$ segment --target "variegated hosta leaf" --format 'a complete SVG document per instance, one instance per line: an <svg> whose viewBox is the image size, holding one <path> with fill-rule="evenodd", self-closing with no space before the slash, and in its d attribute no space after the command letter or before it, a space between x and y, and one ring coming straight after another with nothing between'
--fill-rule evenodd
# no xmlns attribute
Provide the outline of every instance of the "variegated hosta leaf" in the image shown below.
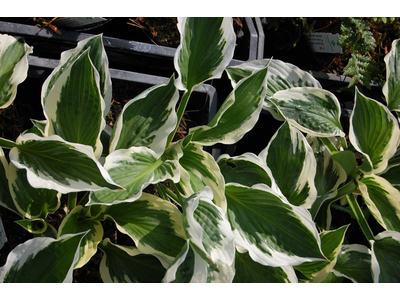
<svg viewBox="0 0 400 300"><path fill-rule="evenodd" d="M101 205L94 205L90 206L86 206L84 210L83 215L87 218L91 220L95 220L102 219L105 211L107 210L107 206Z"/></svg>
<svg viewBox="0 0 400 300"><path fill-rule="evenodd" d="M89 231L83 238L80 245L79 250L79 260L75 264L74 268L79 268L85 265L90 259L97 251L97 247L98 243L102 240L104 232L103 227L100 221L94 220L89 219L84 217L84 208L79 205L74 208L63 220L58 230L58 235L59 237L66 234L72 234Z"/></svg>
<svg viewBox="0 0 400 300"><path fill-rule="evenodd" d="M387 107L372 99L366 97L360 93L357 88L356 92L354 108L350 118L350 123L349 138L351 143L364 157L364 161L360 168L363 172L368 174L372 173L377 174L383 172L386 168L389 160L395 153L399 144L400 136L400 131L398 123Z"/></svg>
<svg viewBox="0 0 400 300"><path fill-rule="evenodd" d="M351 280L355 283L372 283L371 266L371 253L370 249L363 245L353 244L349 245L342 245L341 251L334 266L333 273L337 276L345 277Z"/></svg>
<svg viewBox="0 0 400 300"><path fill-rule="evenodd" d="M177 283L205 282L206 274L204 274L207 270L195 270L196 265L195 262L195 252L191 249L189 240L187 240L182 249L175 259L170 265L167 270L164 279L163 277L163 282L170 283L172 282ZM197 281L191 281L195 279ZM199 280L204 279L201 281Z"/></svg>
<svg viewBox="0 0 400 300"><path fill-rule="evenodd" d="M70 143L55 135L43 138L31 133L19 137L17 141L18 145L10 151L9 157L11 162L18 168L22 168L27 170L27 178L31 186L35 188L40 188L53 189L61 193L68 193L72 192L97 190L105 188L117 189L121 187L113 182L106 170L100 164L95 157L93 151L92 147L74 143Z"/></svg>
<svg viewBox="0 0 400 300"><path fill-rule="evenodd" d="M314 219L322 205L326 200L331 199L337 195L338 186L346 181L347 177L345 170L342 167L337 161L333 160L331 155L329 151L322 142L318 138L314 137L308 137L307 140L313 149L315 158L317 163L317 168L314 183L316 187L317 191L317 197L310 210L311 213Z"/></svg>
<svg viewBox="0 0 400 300"><path fill-rule="evenodd" d="M382 90L386 100L387 106L390 110L394 110L399 111L400 109L400 93L399 89L400 79L399 81L400 75L400 67L399 63L400 59L400 43L398 43L399 39L392 41L392 47L389 53L385 56L384 60L386 64L386 81L384 85Z"/></svg>
<svg viewBox="0 0 400 300"><path fill-rule="evenodd" d="M220 78L225 68L230 62L233 56L235 46L236 38L233 28L233 23L232 18L217 18L191 17L189 18L178 18L178 29L180 33L181 41L174 58L174 65L178 75L176 85L178 89L191 91L207 80L215 78Z"/></svg>
<svg viewBox="0 0 400 300"><path fill-rule="evenodd" d="M330 198L332 199L325 199L324 203L323 201L320 207L318 209L318 204L316 201L315 208L311 206L310 212L315 222L321 230L329 230L331 227L332 219L331 206L334 202L339 200L340 199Z"/></svg>
<svg viewBox="0 0 400 300"><path fill-rule="evenodd" d="M295 87L314 87L322 89L322 87L318 81L311 75L292 64L283 62L283 61L275 59L264 59L262 60L255 60L243 63L239 65L226 68L228 76L231 80L233 87L243 78L248 76L255 71L262 69L267 65L269 65L267 76L267 92L266 97L268 98L272 96L278 91L285 90ZM267 100L264 104L267 107L271 105Z"/></svg>
<svg viewBox="0 0 400 300"><path fill-rule="evenodd" d="M400 190L400 175L399 177L400 171L400 157L396 157L389 160L387 168L380 175L380 176L390 182L391 185L397 189Z"/></svg>
<svg viewBox="0 0 400 300"><path fill-rule="evenodd" d="M341 110L339 102L334 94L328 91L319 88L311 87L297 87L286 90L278 91L267 100L276 106L269 109L274 115L274 110L277 110L279 114L283 116L289 123L305 133L320 137L345 136L340 121Z"/></svg>
<svg viewBox="0 0 400 300"><path fill-rule="evenodd" d="M235 248L234 237L231 228L224 211L213 203L213 192L207 185L203 190L192 195L191 197L183 199L183 223L187 238L208 256L213 263L230 265L234 262Z"/></svg>
<svg viewBox="0 0 400 300"><path fill-rule="evenodd" d="M345 172L347 176L352 172L357 165L357 163L355 153L349 150L345 150L341 151L334 151L330 153L331 156L334 161L338 163L342 167Z"/></svg>
<svg viewBox="0 0 400 300"><path fill-rule="evenodd" d="M218 166L214 159L209 153L204 151L201 146L190 142L183 150L183 155L179 161L180 164L188 174L188 176L181 176L181 185L188 196L196 192L200 192L206 186L210 187L214 196L213 202L226 212L227 205L225 195L225 182Z"/></svg>
<svg viewBox="0 0 400 300"><path fill-rule="evenodd" d="M286 121L278 130L271 139L268 145L259 155L260 159L265 162L269 168L276 183L283 194L291 204L310 208L316 199L317 195L317 191L314 182L317 164L311 147L301 132Z"/></svg>
<svg viewBox="0 0 400 300"><path fill-rule="evenodd" d="M21 226L29 232L33 234L42 234L45 232L46 232L48 225L45 220L41 218L36 218L38 219L29 219L14 221Z"/></svg>
<svg viewBox="0 0 400 300"><path fill-rule="evenodd" d="M19 215L21 215L20 213L15 205L10 193L7 175L8 171L8 163L3 150L0 146L0 205L14 212Z"/></svg>
<svg viewBox="0 0 400 300"><path fill-rule="evenodd" d="M263 161L259 157L252 153L248 152L236 157L231 157L227 154L223 154L218 158L217 162L226 183L234 182L245 186L250 187L256 184L261 183L265 184L268 186L272 187L275 183L272 177L271 171Z"/></svg>
<svg viewBox="0 0 400 300"><path fill-rule="evenodd" d="M210 260L205 257L203 252L195 246L188 240L183 246L182 250L168 268L164 278L163 277L163 282L170 283L170 282L177 283L231 283L235 274L234 265L218 264L213 264Z"/></svg>
<svg viewBox="0 0 400 300"><path fill-rule="evenodd" d="M400 231L400 191L395 188L385 179L379 176L374 175L364 176L364 177L358 181L361 194L370 211L375 218L385 229L390 230Z"/></svg>
<svg viewBox="0 0 400 300"><path fill-rule="evenodd" d="M37 130L42 134L37 134L40 136L45 136L45 128L48 121L46 120L37 120L31 119L31 123L32 122L34 126L33 127L37 128Z"/></svg>
<svg viewBox="0 0 400 300"><path fill-rule="evenodd" d="M134 240L137 247L142 253L154 255L160 260L164 267L168 267L176 255L180 252L184 242L185 235L182 223L182 214L174 205L151 194L144 193L139 199L131 203L122 203L114 205L108 207L104 217L111 217L116 223L119 231L130 236Z"/></svg>
<svg viewBox="0 0 400 300"><path fill-rule="evenodd" d="M13 249L9 254L5 265L0 268L0 282L31 283L72 283L72 276L73 268L79 257L79 246L83 237L87 233L82 233L72 234L62 236L58 239L46 237L40 237L31 239Z"/></svg>
<svg viewBox="0 0 400 300"><path fill-rule="evenodd" d="M25 218L33 219L39 217L46 218L47 214L55 212L59 207L61 194L54 190L41 188L40 189L34 188L30 185L27 179L27 171L24 169L17 169L13 163L10 163L8 171L9 189L15 205L21 215Z"/></svg>
<svg viewBox="0 0 400 300"><path fill-rule="evenodd" d="M48 121L45 128L45 136L49 136L55 134L60 136L68 142L84 144L93 147L96 158L100 157L102 152L102 145L100 139L100 135L105 126L105 121L103 117L104 103L99 86L99 75L89 56L89 49L87 49L71 63L61 72L48 93L43 106L45 116Z"/></svg>
<svg viewBox="0 0 400 300"><path fill-rule="evenodd" d="M400 283L400 276L399 272L400 264L400 233L396 231L385 231L375 236L375 240L371 241L372 250L371 257L371 266L373 281L377 283Z"/></svg>
<svg viewBox="0 0 400 300"><path fill-rule="evenodd" d="M28 55L33 52L33 48L27 45L21 37L15 37L4 34L0 34L0 109L8 107L12 103L16 96L18 85L26 79L28 71Z"/></svg>
<svg viewBox="0 0 400 300"><path fill-rule="evenodd" d="M307 209L290 204L285 198L278 197L271 188L263 184L256 185L251 188L235 183L230 183L226 185L226 195L228 203L228 217L236 239L236 244L243 248L247 249L251 258L255 261L264 265L275 267L290 265L298 265L307 261L311 261L326 260L320 247L321 243L319 235L311 216Z"/></svg>
<svg viewBox="0 0 400 300"><path fill-rule="evenodd" d="M58 235L57 230L51 224L47 223L44 219L38 218L36 219L27 219L14 221L19 225L22 226L24 229L33 234L35 234L35 237L50 237L56 239L57 239Z"/></svg>
<svg viewBox="0 0 400 300"><path fill-rule="evenodd" d="M108 205L117 204L123 202L130 202L134 201L140 197L144 188L151 184L162 182L169 179L176 183L179 181L179 159L182 155L182 150L177 146L171 145L161 157L152 150L146 147L132 147L128 149L120 149L113 152L107 157L104 166L114 181L124 187L124 190L113 191L111 190L102 190L91 193L88 205L97 204Z"/></svg>
<svg viewBox="0 0 400 300"><path fill-rule="evenodd" d="M272 175L271 171L263 160L258 156L252 153L248 152L238 156L234 157L224 154L219 157L217 162L224 177L226 183L237 183L249 187L258 184L265 184L271 188L274 192L274 194L284 198L284 196L277 185Z"/></svg>
<svg viewBox="0 0 400 300"><path fill-rule="evenodd" d="M24 131L22 134L23 135L30 133L32 133L36 135L41 137L45 137L45 134L39 129L40 128L34 125L30 128Z"/></svg>
<svg viewBox="0 0 400 300"><path fill-rule="evenodd" d="M173 131L177 122L177 118L175 110L176 103L179 99L179 94L174 84L174 79L172 76L167 83L154 86L145 91L133 99L125 105L115 124L111 138L110 148L110 152L120 149L127 149L133 146L145 146L151 149L160 156L165 150L168 135Z"/></svg>
<svg viewBox="0 0 400 300"><path fill-rule="evenodd" d="M339 229L331 231L325 231L320 234L321 240L321 247L323 252L325 256L329 261L316 262L306 262L300 265L295 267L295 270L299 271L308 278L307 282L311 282L315 283L322 282L325 278L331 271L335 265L337 260L338 255L339 255L346 231L349 225L347 225L339 228Z"/></svg>
<svg viewBox="0 0 400 300"><path fill-rule="evenodd" d="M16 146L15 142L12 141L7 139L1 138L0 139L0 147L7 149L11 149Z"/></svg>
<svg viewBox="0 0 400 300"><path fill-rule="evenodd" d="M240 81L222 105L215 116L208 125L194 127L190 129L189 133L193 134L192 141L199 144L209 146L219 143L226 144L233 144L239 140L249 131L253 128L257 121L262 108L262 104L266 91L266 77L268 66L259 71L255 72L250 76Z"/></svg>
<svg viewBox="0 0 400 300"><path fill-rule="evenodd" d="M297 277L292 266L273 267L267 266L262 265L252 260L248 253L248 252L242 254L236 251L235 266L235 276L232 283L297 283L298 281Z"/></svg>
<svg viewBox="0 0 400 300"><path fill-rule="evenodd" d="M49 223L46 222L46 230L44 231L39 235L36 237L48 237L52 238L57 239L58 235L58 233L54 226Z"/></svg>
<svg viewBox="0 0 400 300"><path fill-rule="evenodd" d="M104 255L101 261L100 268L100 272L103 282L108 283L160 283L165 274L165 269L157 258L151 255L147 255L140 252L137 248L130 246L123 246L111 243L108 237L101 243L97 246L103 251Z"/></svg>
<svg viewBox="0 0 400 300"><path fill-rule="evenodd" d="M344 279L343 281L344 278L340 276L336 276L334 272L333 271L329 273L321 283L343 283Z"/></svg>
<svg viewBox="0 0 400 300"><path fill-rule="evenodd" d="M59 76L84 52L89 48L89 56L92 63L98 72L99 78L99 86L101 93L105 105L103 109L103 117L105 118L110 108L111 103L112 91L111 77L110 76L108 66L109 64L102 40L102 36L101 34L83 40L78 43L76 48L62 52L59 64L52 72L48 78L47 78L42 87L42 105L45 106L47 100L48 94L53 87Z"/></svg>

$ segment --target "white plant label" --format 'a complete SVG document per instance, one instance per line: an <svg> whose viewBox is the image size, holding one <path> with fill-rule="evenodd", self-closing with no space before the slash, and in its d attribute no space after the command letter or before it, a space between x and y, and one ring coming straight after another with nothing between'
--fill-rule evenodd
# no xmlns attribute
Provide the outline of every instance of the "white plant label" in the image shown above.
<svg viewBox="0 0 400 300"><path fill-rule="evenodd" d="M1 218L0 219L0 249L2 248L5 243L6 243L7 239L3 225Z"/></svg>
<svg viewBox="0 0 400 300"><path fill-rule="evenodd" d="M337 41L338 43L339 34L325 33L311 33L307 35L308 42L313 52L324 53L343 53L342 48L338 45Z"/></svg>

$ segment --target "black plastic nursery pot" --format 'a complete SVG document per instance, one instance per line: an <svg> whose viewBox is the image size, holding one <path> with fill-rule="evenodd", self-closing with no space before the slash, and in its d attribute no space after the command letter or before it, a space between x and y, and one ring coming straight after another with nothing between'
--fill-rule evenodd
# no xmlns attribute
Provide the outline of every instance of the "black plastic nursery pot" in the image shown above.
<svg viewBox="0 0 400 300"><path fill-rule="evenodd" d="M45 28L39 32L40 27L18 23L17 22L24 18L0 18L0 32L11 35L22 36L29 45L34 47L34 55L45 58L59 59L61 52L75 47L78 42L95 34L103 33L103 39L105 48L107 52L111 68L137 72L152 75L169 77L174 72L173 59L176 48L157 45L152 40L144 31L126 24L129 18L113 18L108 22L92 29L80 30L62 29L61 36L49 28ZM244 61L257 59L258 55L263 51L263 36L262 27L254 25L256 18L242 18L241 29L239 28L237 33L238 37L232 64L238 64ZM175 24L173 30L177 31Z"/></svg>
<svg viewBox="0 0 400 300"><path fill-rule="evenodd" d="M122 74L125 71L143 74L144 75L136 75L131 74L127 77L143 78L153 83L153 79L145 78L145 74L168 78L175 72L173 61L176 48L154 45L144 30L128 25L129 18L107 18L108 20L90 28L72 30L62 29L61 36L47 27L40 31L39 27L16 22L34 22L28 18L0 18L0 33L24 37L25 41L34 48L33 56L43 59L49 59L47 63L55 67L51 60L59 59L62 52L74 48L79 41L90 37L96 34L103 33L103 40L109 61L110 69L120 70L119 76L127 76ZM259 18L247 18L237 18L240 22L240 26L235 26L238 36L234 56L230 65L235 65L262 57L264 44L264 38L263 29ZM231 90L230 82L226 75L221 79L213 82L222 95L218 108ZM35 65L35 59L30 54L30 61ZM171 24L173 30L177 32L176 24ZM190 110L198 110L198 107ZM213 93L211 89L208 93Z"/></svg>
<svg viewBox="0 0 400 300"><path fill-rule="evenodd" d="M170 76L173 72L173 57L176 49L140 42L124 40L117 38L103 36L104 45L109 59L110 68L119 69L160 76ZM46 28L39 32L40 28L36 26L0 21L0 33L24 37L26 43L34 48L34 55L42 58L59 59L62 52L76 47L78 42L94 35L82 32L67 30L62 30L62 34L58 35L50 29Z"/></svg>
<svg viewBox="0 0 400 300"><path fill-rule="evenodd" d="M110 68L164 77L169 77L175 72L173 62L176 48L155 45L144 30L128 25L129 18L108 18L109 20L91 28L85 29L62 29L61 36L47 27L40 31L40 27L23 24L23 22L33 24L32 18L0 18L0 33L18 36L22 36L29 45L34 47L34 55L41 58L59 59L62 52L75 47L78 42L95 34L103 33L103 42L108 56ZM237 43L234 56L229 65L237 65L246 61L262 58L264 51L264 34L260 18L234 18L234 25L237 36ZM225 75L222 80L218 80L219 85L230 88L230 82ZM177 32L176 24L171 24L169 29ZM161 19L173 19L171 18L157 18Z"/></svg>
<svg viewBox="0 0 400 300"><path fill-rule="evenodd" d="M109 61L111 75L116 86L122 85L118 81L135 82L136 88L140 91L140 84L144 87L165 82L175 72L173 62L176 49L171 47L160 46L149 42L148 35L142 36L134 35L141 41L122 39L127 37L126 27L133 28L135 27L125 25L128 18L113 18L93 28L72 30L62 29L62 35L57 34L49 28L40 29L36 26L15 23L25 18L0 18L0 33L24 37L25 41L34 48L34 54L29 56L31 78L38 81L43 80L49 75L49 71L56 66L62 52L74 48L79 41L103 32L103 40ZM231 84L225 73L222 78L204 85L194 93L187 109L187 116L190 122L189 126L194 126L207 124L215 114L218 108L231 91ZM241 28L236 29L238 37L234 55L230 65L237 65L246 61L262 58L264 43L264 37L262 25L259 18L247 18L241 18ZM30 90L22 85L19 99L16 103L21 129L31 126L30 118L39 119L43 117L39 100L33 98L29 91L25 97L22 92ZM221 152L221 144L211 148L205 148L217 158ZM211 85L214 85L222 96L217 103L216 89ZM36 89L40 89L41 84L36 84ZM130 94L125 100L133 98ZM138 30L143 34L144 30Z"/></svg>

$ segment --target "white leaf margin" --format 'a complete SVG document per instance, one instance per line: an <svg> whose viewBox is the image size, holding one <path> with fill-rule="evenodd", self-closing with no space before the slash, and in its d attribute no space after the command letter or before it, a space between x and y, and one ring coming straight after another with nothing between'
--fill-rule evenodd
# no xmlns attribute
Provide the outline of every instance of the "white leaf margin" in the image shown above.
<svg viewBox="0 0 400 300"><path fill-rule="evenodd" d="M325 261L322 259L292 256L286 254L269 248L272 258L261 251L256 245L252 244L245 240L237 229L233 229L233 233L235 237L235 242L239 252L243 253L247 250L251 258L256 262L266 266L276 267L289 266L295 266L304 262L321 261ZM309 212L306 208L293 205L283 196L277 195L274 192L271 188L264 184L257 184L251 187L252 189L256 189L273 194L280 198L284 203L290 205L294 214L296 214L309 231L313 234L318 244L321 254L323 253L321 247L321 241L320 236ZM234 183L229 183L226 185L232 185L242 187L246 187L242 185Z"/></svg>
<svg viewBox="0 0 400 300"><path fill-rule="evenodd" d="M159 156L161 156L167 146L166 143L168 137L168 133L172 132L177 122L177 115L175 109L176 104L179 99L179 93L176 89L173 96L166 110L171 109L171 113L167 120L155 133L155 138L151 144L146 147L151 149ZM143 100L145 98L154 90L161 87L166 86L170 83L170 79L168 81L162 84L153 86L137 96L127 103L123 108L118 119L114 126L115 127L114 136L112 140L110 140L110 145L109 149L110 153L114 151L119 140L120 134L122 130L123 126L123 118L125 110L131 105L137 101ZM171 80L175 80L172 77ZM151 109L151 107L148 108Z"/></svg>
<svg viewBox="0 0 400 300"><path fill-rule="evenodd" d="M235 254L235 247L234 238L229 221L227 219L225 212L219 207L214 204L212 200L213 198L213 193L210 187L206 186L202 191L195 194L194 196L187 199L187 205L184 211L190 226L185 228L189 239L198 246L201 250L210 255L211 260L215 263L220 264L220 263L230 265L234 262ZM194 215L200 201L204 201L210 204L217 209L223 220L218 222L218 230L221 236L224 236L221 241L221 245L216 248L212 247L213 249L209 254L205 248L202 241L203 229L199 223L195 220Z"/></svg>
<svg viewBox="0 0 400 300"><path fill-rule="evenodd" d="M194 269L193 274L191 278L190 283L206 283L210 276L210 283L232 283L235 273L234 266L234 262L232 265L220 264L218 266L218 272L213 271L209 269L208 263L192 248L192 250L189 238L188 240L187 238L186 243L183 247L181 252L171 264L168 268L162 281L162 282L167 283L173 282L176 278L176 273L178 269L184 262L190 249L194 252Z"/></svg>
<svg viewBox="0 0 400 300"><path fill-rule="evenodd" d="M306 99L305 94L309 94L316 95L321 99L325 99L327 95L331 96L336 107L338 111L338 116L340 119L341 111L340 104L338 100L334 94L326 90L318 88L312 87L294 87L289 89L276 92L271 98L277 99L279 101L292 102L294 95L298 94L299 95L297 99L301 99L305 103L307 100L312 106L312 102ZM281 108L274 104L273 109L271 104L267 109L264 104L264 109L266 109L279 119L281 116L287 120L291 125L308 134L320 137L333 137L338 136L345 137L346 134L341 130L337 130L331 133L316 132L298 123L296 120L286 117ZM276 114L275 109L277 110L279 114Z"/></svg>
<svg viewBox="0 0 400 300"><path fill-rule="evenodd" d="M396 212L396 214L400 220L400 201L399 203L400 195L400 191L391 185L392 184L382 177L372 174L373 175L364 176L363 179L372 179L376 185L383 190L387 192L386 198ZM376 206L373 199L372 200L369 194L368 187L361 179L357 181L358 185L362 196L367 206L370 211L375 217L378 222L383 228L388 229L384 219L380 211Z"/></svg>
<svg viewBox="0 0 400 300"><path fill-rule="evenodd" d="M377 283L379 282L380 272L380 268L379 263L374 252L374 245L375 241L385 238L389 237L400 243L400 232L395 231L391 231L387 230L389 231L384 231L378 234L374 237L374 240L370 240L371 248L371 267L372 277L374 282Z"/></svg>
<svg viewBox="0 0 400 300"><path fill-rule="evenodd" d="M236 36L233 29L233 19L230 17L225 17L222 22L221 27L223 30L223 34L221 40L225 40L227 43L223 51L224 56L223 59L218 66L212 73L212 76L208 80L221 78L223 72L232 59L234 51L236 44ZM179 67L178 60L182 48L182 44L180 44L177 49L175 53L174 60L174 64L178 77L175 82L175 86L180 90L187 90L185 86L182 84L182 80L181 71ZM185 28L188 17L178 17L177 27L180 33L181 41L185 35ZM203 82L194 85L193 90L200 86Z"/></svg>
<svg viewBox="0 0 400 300"><path fill-rule="evenodd" d="M297 181L296 190L302 190L306 185L308 183L310 187L310 190L306 201L300 206L310 209L313 204L317 198L317 190L315 186L314 181L317 169L317 163L315 158L313 149L308 142L306 137L294 126L288 122L290 131L291 139L293 145L293 149L296 150L296 145L297 143L298 149L301 149L301 143L303 144L306 150L306 155L303 166L302 170ZM266 163L270 146L277 136L280 129L272 136L266 148L260 152L258 156L261 161L268 167ZM272 171L271 173L271 181L273 178ZM280 194L274 194L277 195L282 195L279 189ZM298 141L294 144L293 141ZM277 190L279 187L274 189Z"/></svg>
<svg viewBox="0 0 400 300"><path fill-rule="evenodd" d="M255 126L260 116L262 110L263 100L267 92L267 77L265 76L262 84L258 88L258 94L260 98L258 101L256 96L252 98L255 99L259 102L256 108L248 115L244 119L241 115L240 124L236 121L236 128L225 133L222 137L211 140L196 140L196 133L198 130L202 134L210 130L220 129L222 126L222 131L226 130L226 126L225 122L221 122L221 119L224 120L224 114L229 110L238 111L237 107L243 107L243 102L246 102L246 98L236 98L236 91L240 89L240 85L247 86L243 83L247 80L253 80L248 78L256 75L267 70L268 66L263 69L257 71L253 73L248 77L242 78L237 84L232 92L228 96L212 120L209 124L193 127L189 129L189 135L193 134L192 142L205 146L212 146L218 143L229 145L237 142L248 132ZM254 100L253 103L246 103L249 105L254 105Z"/></svg>
<svg viewBox="0 0 400 300"><path fill-rule="evenodd" d="M191 169L190 173L183 167L180 162L179 167L181 173L180 180L181 185L185 193L189 196L194 194L190 181L191 174L202 180L206 186L209 186L213 192L215 204L219 207L225 212L227 211L227 203L225 195L225 181L221 173L217 163L211 154L203 150L201 146L197 144L194 145L195 150L188 155L192 153L200 155L203 158L201 162L215 178L217 180L213 180L211 177L203 176L200 172L195 169Z"/></svg>
<svg viewBox="0 0 400 300"><path fill-rule="evenodd" d="M76 57L71 57L76 53L80 53L88 41L94 38L98 38L95 36L91 37L79 41L76 47L72 49L62 52L60 58L59 65L54 69L50 75L45 81L42 87L41 95L42 99L42 103L47 96L49 83L54 74L58 73L63 68L65 63L71 58L76 59ZM105 92L104 94L105 108L103 111L103 117L105 118L110 110L112 94L112 85L111 78L108 67L109 65L108 58L103 48L102 55L101 53L102 58L102 62L105 70L106 70L105 77ZM104 41L101 40L102 46Z"/></svg>
<svg viewBox="0 0 400 300"><path fill-rule="evenodd" d="M29 259L35 256L36 254L49 245L54 242L61 241L65 239L73 236L82 235L80 241L81 242L83 238L88 232L82 232L84 233L71 234L67 234L62 236L58 239L47 237L40 237L31 239L22 244L19 245L12 250L9 254L7 258L6 264L0 268L0 282L3 282L4 277L7 273L8 269L17 261L17 266L21 266ZM64 283L72 283L73 268L75 264L79 259L79 244L76 250L73 261L63 282Z"/></svg>
<svg viewBox="0 0 400 300"><path fill-rule="evenodd" d="M387 118L391 121L394 125L392 129L392 136L389 143L384 150L381 160L378 164L374 165L370 157L367 153L363 152L358 143L358 139L354 131L353 120L357 104L357 99L360 97L355 96L356 101L355 101L353 110L350 116L349 125L350 123L349 132L349 139L351 143L357 151L361 153L368 162L372 170L368 172L361 170L366 174L376 174L378 175L384 172L387 167L389 158L390 160L396 152L400 142L400 130L398 124L398 120L393 116L391 112L386 106L371 98L362 95L356 87L356 92L361 94L361 98L362 97L367 99L367 101L372 101L376 105L380 106L386 113Z"/></svg>
<svg viewBox="0 0 400 300"><path fill-rule="evenodd" d="M388 107L394 106L391 104L398 102L398 100L396 99L391 99L391 97L395 96L399 96L391 93L393 92L389 90L389 82L394 83L393 81L398 75L398 60L399 50L398 45L399 39L397 39L392 42L391 49L386 55L384 58L384 61L386 65L386 81L382 89L382 92L384 96L384 100L386 101ZM399 107L394 107L393 111L394 110L399 111ZM393 67L394 71L392 75L391 70Z"/></svg>
<svg viewBox="0 0 400 300"><path fill-rule="evenodd" d="M71 74L71 70L77 60L82 59L84 55L87 55L94 73L95 81L100 98L100 104L101 110L104 115L105 107L105 102L102 95L100 88L100 76L96 68L90 58L89 53L89 49L87 49L77 57L74 62L68 65L66 69L64 69L57 79L50 91L48 92L46 100L43 106L43 112L47 121L45 126L44 135L46 136L50 136L55 134L53 125L57 120L57 114L58 110L57 105L60 101L60 95L61 95L65 85L68 81ZM100 157L103 151L103 146L100 139L101 132L103 131L106 125L105 119L101 118L100 128L96 139L95 152L96 159Z"/></svg>
<svg viewBox="0 0 400 300"><path fill-rule="evenodd" d="M251 152L247 152L238 156L234 156L232 157L228 154L223 154L219 156L217 160L217 165L220 160L226 159L228 160L230 159L248 161L262 168L267 174L271 180L271 184L270 188L274 191L274 194L278 196L282 199L286 199L284 195L282 193L275 181L272 173L269 167L267 166L265 153L258 155L258 156Z"/></svg>
<svg viewBox="0 0 400 300"><path fill-rule="evenodd" d="M9 82L10 86L12 87L10 92L11 96L7 102L0 106L0 109L6 108L14 101L17 91L17 86L21 83L27 78L29 65L28 60L28 55L33 52L33 48L25 43L24 42L24 47L25 53L19 62L15 64L14 70ZM5 34L0 34L0 56L4 53L5 49L15 43L20 37L16 36L12 36Z"/></svg>
<svg viewBox="0 0 400 300"><path fill-rule="evenodd" d="M371 250L367 247L365 245L355 244L342 244L341 250L338 255L337 257L338 257L342 254L348 253L351 252L357 252L365 254L371 255ZM349 276L342 273L337 270L333 267L332 271L335 276L340 277L344 277L348 278L354 282L355 282L354 278L349 277Z"/></svg>
<svg viewBox="0 0 400 300"><path fill-rule="evenodd" d="M45 174L42 173L38 176L28 167L18 162L18 155L19 151L15 146L9 153L10 160L18 169L27 169L27 178L30 185L35 188L53 189L63 194L85 190L92 191L106 189L105 187L101 187L95 184L90 185L79 181L71 181L72 185L66 185L52 180ZM61 136L54 135L47 137L40 137L32 133L30 133L19 136L17 140L17 145L30 140L49 141L59 141L71 146L76 150L84 154L93 160L97 166L103 178L109 183L118 186L111 178L107 171L104 168L98 161L95 156L92 147L90 146L74 143L67 142L60 137Z"/></svg>

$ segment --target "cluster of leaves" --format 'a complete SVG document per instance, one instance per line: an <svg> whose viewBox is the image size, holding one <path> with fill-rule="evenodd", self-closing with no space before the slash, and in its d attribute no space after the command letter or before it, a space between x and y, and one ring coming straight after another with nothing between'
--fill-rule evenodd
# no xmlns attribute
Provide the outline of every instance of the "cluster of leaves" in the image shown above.
<svg viewBox="0 0 400 300"><path fill-rule="evenodd" d="M370 89L371 89L370 82L371 84L371 74L374 72L379 71L371 57L364 54L356 53L352 53L350 59L348 63L345 67L343 71L343 75L352 76L352 79L348 86L350 88L358 83Z"/></svg>
<svg viewBox="0 0 400 300"><path fill-rule="evenodd" d="M126 104L109 134L104 119L110 109L111 87L107 58L100 35L79 42L76 48L62 53L60 62L42 86L42 105L46 120L32 120L34 126L20 135L16 141L0 139L0 147L10 149L8 158L0 151L0 204L22 217L18 224L36 235L10 252L5 265L0 268L0 282L72 282L72 270L84 266L100 248L103 254L99 272L104 282L336 282L347 278L354 282L399 282L400 252L400 196L398 177L400 161L394 156L400 145L400 130L395 115L400 109L398 97L400 46L397 39L385 60L387 64L387 83L384 87L387 107L357 91L350 123L349 139L355 150L363 155L363 163L358 167L354 153L347 145L340 121L341 108L335 95L323 89L315 78L295 66L278 60L266 59L228 67L232 59L236 40L231 18L178 18L181 41L173 61L178 77L173 76L165 83L151 87ZM220 78L225 71L232 82L232 90L210 123L191 128L187 136L175 142L171 142L193 91L208 80ZM7 62L2 78L0 105L4 108L13 101L17 85L25 79L28 67L27 56L33 50L20 39L2 34L0 60ZM263 108L283 123L259 155L250 152L234 157L224 154L216 160L202 147L235 143L254 127ZM348 225L333 229L330 206L344 197L347 201L371 247L343 243ZM110 220L134 242L134 246L118 245L103 237L103 220ZM372 215L385 230L374 236L353 193L360 194ZM61 194L69 195L66 215L57 229L47 221L48 214L59 208ZM150 185L155 185L159 196L143 192ZM86 192L79 200L77 192Z"/></svg>
<svg viewBox="0 0 400 300"><path fill-rule="evenodd" d="M349 88L357 84L364 86L370 89L371 78L371 74L379 72L379 68L376 67L373 58L370 53L376 49L376 43L371 30L370 24L359 18L345 17L341 19L341 33L338 42L342 47L345 54L352 53L348 63L344 69L344 75L353 76L352 80L347 87Z"/></svg>
<svg viewBox="0 0 400 300"><path fill-rule="evenodd" d="M372 17L371 19L376 23L381 23L381 22L385 24L389 21L389 22L393 22L397 20L399 18L397 17Z"/></svg>
<svg viewBox="0 0 400 300"><path fill-rule="evenodd" d="M332 71L336 74L342 74L354 77L346 89L354 90L355 85L362 91L363 87L370 89L372 82L376 84L384 84L385 79L381 71L384 66L382 59L383 55L387 54L391 41L399 37L400 29L398 18L393 17L359 18L346 17L338 18L269 18L265 27L267 32L277 32L276 36L269 36L270 43L273 49L277 49L281 52L286 52L292 50L297 51L296 47L302 36L312 32L330 32L340 34L339 43L343 49L344 54L329 55L325 54L321 55L313 54L319 64L317 68L321 67L325 70Z"/></svg>

